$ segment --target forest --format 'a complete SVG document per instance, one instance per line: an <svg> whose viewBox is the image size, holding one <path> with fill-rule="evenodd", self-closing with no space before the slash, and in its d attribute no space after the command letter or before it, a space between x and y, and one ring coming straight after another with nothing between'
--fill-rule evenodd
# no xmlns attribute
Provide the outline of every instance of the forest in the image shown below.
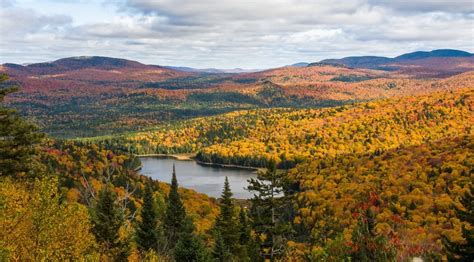
<svg viewBox="0 0 474 262"><path fill-rule="evenodd" d="M25 66L10 64L0 65L0 73L8 73L11 77L6 84L23 86L19 91L6 97L5 103L36 124L41 131L58 138L93 137L99 135L114 135L143 130L153 129L158 126L198 117L214 116L239 110L259 109L288 107L313 109L338 106L384 98L427 93L434 91L450 90L472 86L474 77L471 71L464 69L458 69L465 73L443 78L429 78L414 71L406 72L365 69L327 64L316 64L305 67L283 67L256 72L239 74L182 72L158 66L145 65L134 61L103 57L92 57L88 58L67 58L48 63L42 63Z"/></svg>
<svg viewBox="0 0 474 262"><path fill-rule="evenodd" d="M0 176L0 261L80 260L95 261L411 261L415 256L428 261L468 261L474 257L473 199L474 192L473 88L464 88L363 102L322 109L300 108L274 108L241 110L220 115L170 122L145 131L89 138L59 139L45 135L13 109L4 105L5 96L17 90L10 86L0 90L1 109ZM140 162L136 155L153 153L196 153L196 159L203 162L261 167L256 178L249 179L248 190L254 194L250 200L234 199L227 179L219 200L179 186L179 170L169 170L173 175L171 181L156 181L139 174Z"/></svg>

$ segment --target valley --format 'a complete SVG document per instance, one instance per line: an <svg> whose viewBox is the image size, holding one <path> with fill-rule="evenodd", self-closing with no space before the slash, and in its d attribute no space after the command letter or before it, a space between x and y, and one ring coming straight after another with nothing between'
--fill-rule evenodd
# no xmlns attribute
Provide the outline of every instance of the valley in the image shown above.
<svg viewBox="0 0 474 262"><path fill-rule="evenodd" d="M22 85L19 92L3 88L4 136L15 140L4 139L0 144L5 160L0 161L2 175L0 197L8 208L0 209L1 215L10 218L0 228L4 232L14 223L20 224L4 240L10 253L30 257L24 246L34 232L33 222L46 203L60 205L50 213L52 223L78 223L75 219L81 216L85 222L64 236L54 227L44 234L54 236L45 251L72 245L78 249L70 257L81 258L88 255L94 262L106 257L140 261L149 256L160 261L176 261L177 247L174 230L181 230L180 241L190 241L194 247L185 250L199 251L203 261L213 261L222 236L232 237L234 233L225 230L236 229L243 240L233 242L236 248L231 255L235 261L264 261L262 257L273 254L267 247L269 241L283 250L275 261L345 261L360 256L362 248L381 261L411 261L415 256L430 261L444 260L451 254L447 242L462 246L467 240L465 226L469 223L457 214L469 208L464 199L472 196L474 173L474 76L472 55L464 52L438 51L404 54L396 58L354 57L271 69L255 72L210 72L148 65L127 60L102 57L78 57L25 66L4 64L0 70L12 77L1 86ZM102 222L96 214L106 214L102 205L116 210L109 214L119 224L120 233L109 242L100 238L96 227L112 224ZM153 231L161 248L145 249L137 236ZM191 224L191 228L170 229L174 223ZM147 218L156 228L151 230ZM37 129L27 121L39 125Z"/></svg>

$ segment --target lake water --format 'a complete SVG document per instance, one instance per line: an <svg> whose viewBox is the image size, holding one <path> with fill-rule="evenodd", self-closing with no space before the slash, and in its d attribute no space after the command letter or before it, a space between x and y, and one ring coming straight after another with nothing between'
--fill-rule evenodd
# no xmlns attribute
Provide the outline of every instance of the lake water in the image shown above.
<svg viewBox="0 0 474 262"><path fill-rule="evenodd" d="M194 161L181 161L169 158L145 157L140 158L143 166L141 170L141 174L148 176L163 182L170 183L171 179L172 169L173 164L175 164L178 183L180 187L189 188L213 197L220 197L223 188L225 177L227 176L233 193L235 198L242 199L250 198L251 194L244 189L248 184L247 179L256 177L256 173L252 170L245 169L227 168L207 166L198 164Z"/></svg>

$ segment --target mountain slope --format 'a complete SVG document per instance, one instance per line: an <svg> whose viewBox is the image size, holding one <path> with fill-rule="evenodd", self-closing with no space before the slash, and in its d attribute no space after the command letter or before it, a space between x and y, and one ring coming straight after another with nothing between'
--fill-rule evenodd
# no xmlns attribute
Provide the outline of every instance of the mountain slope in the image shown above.
<svg viewBox="0 0 474 262"><path fill-rule="evenodd" d="M441 92L424 95L396 98L326 109L276 109L241 111L214 117L197 119L166 126L151 131L136 133L114 139L106 144L127 148L138 154L199 152L198 159L207 162L253 166L264 166L269 159L273 158L283 166L291 166L296 163L315 158L331 157L351 153L364 153L396 148L402 146L416 145L448 137L472 134L470 127L474 121L473 92L472 88L462 90Z"/></svg>
<svg viewBox="0 0 474 262"><path fill-rule="evenodd" d="M219 114L243 109L277 107L318 108L389 97L419 94L448 89L468 87L473 81L461 81L458 86L441 84L444 79L425 79L433 76L446 77L466 71L474 71L474 57L455 57L447 59L437 57L409 60L408 64L400 62L396 71L385 71L317 63L302 67L285 67L256 72L233 74L212 74L180 71L158 66L145 65L138 62L121 59L101 57L79 57L61 59L53 62L34 64L25 66L10 64L0 65L0 72L9 74L12 80L21 86L20 92L11 95L7 98L9 105L16 108L24 115L35 121L43 130L55 136L66 137L93 136L140 130L171 121ZM467 72L452 79L467 75L467 79L473 79L474 74ZM464 61L471 58L472 63Z"/></svg>
<svg viewBox="0 0 474 262"><path fill-rule="evenodd" d="M148 70L157 73L173 75L179 76L183 74L178 71L171 70L164 67L152 65L147 65L134 61L117 58L94 56L82 56L80 57L75 57L65 58L50 62L27 64L29 65L20 65L8 63L2 65L2 71L5 71L13 76L22 75L26 75L30 76L35 75L52 75L74 73L79 76L78 72L84 72L84 75L92 70L101 71L96 73L100 78L101 72L105 72L114 70L118 70L123 73L127 73L129 71L136 71L140 70L144 71ZM104 79L108 79L105 76Z"/></svg>

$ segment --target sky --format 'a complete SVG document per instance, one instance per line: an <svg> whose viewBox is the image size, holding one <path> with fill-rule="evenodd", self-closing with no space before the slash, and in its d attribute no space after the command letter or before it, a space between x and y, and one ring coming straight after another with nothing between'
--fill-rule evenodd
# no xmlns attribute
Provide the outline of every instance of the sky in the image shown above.
<svg viewBox="0 0 474 262"><path fill-rule="evenodd" d="M89 0L0 0L0 63L28 63L50 61L65 57L98 55L130 59L148 64L182 66L201 68L234 68L259 69L275 67L301 62L315 62L323 59L359 55L376 55L393 57L407 52L448 48L474 52L474 0L286 0Z"/></svg>

